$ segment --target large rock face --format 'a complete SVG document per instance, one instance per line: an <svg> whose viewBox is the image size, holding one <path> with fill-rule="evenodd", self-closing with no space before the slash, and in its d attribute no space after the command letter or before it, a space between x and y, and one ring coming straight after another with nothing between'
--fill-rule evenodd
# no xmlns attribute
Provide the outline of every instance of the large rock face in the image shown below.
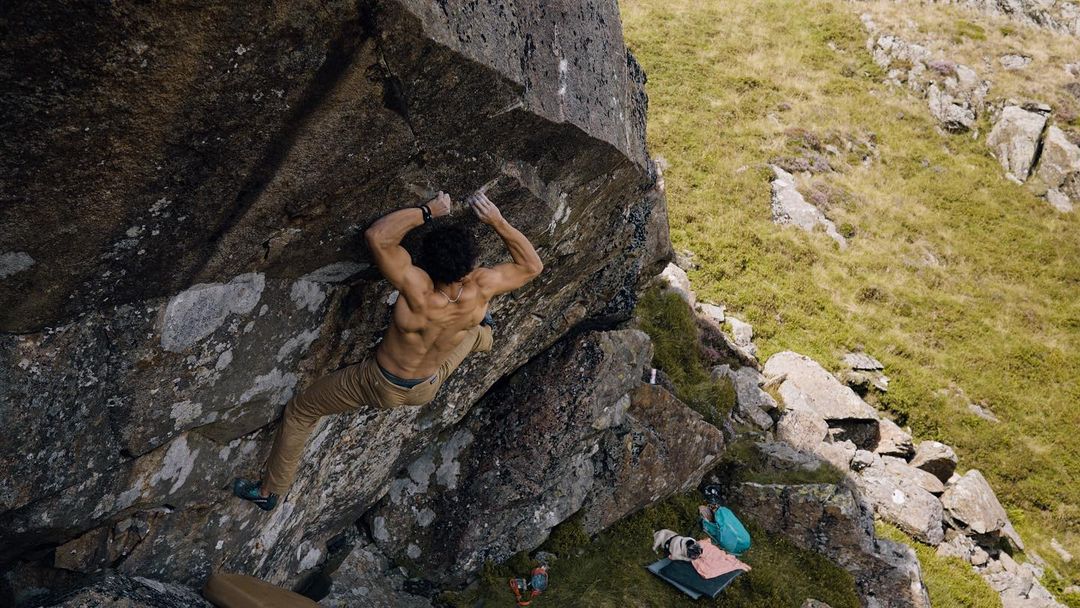
<svg viewBox="0 0 1080 608"><path fill-rule="evenodd" d="M922 582L918 561L913 550L888 540L875 538L872 514L845 485L821 484L793 485L744 483L732 488L731 499L740 513L747 513L762 527L772 533L784 535L800 547L826 555L853 574L865 605L883 608L930 608L930 602Z"/></svg>
<svg viewBox="0 0 1080 608"><path fill-rule="evenodd" d="M722 433L660 387L642 384L641 378L653 354L647 335L635 330L590 333L561 343L522 368L479 402L463 423L433 444L392 483L387 499L370 514L373 537L389 556L413 561L425 575L438 582L458 582L486 561L501 562L519 551L539 547L554 526L578 513L586 533L596 533L624 516L676 492L694 487L723 451Z"/></svg>
<svg viewBox="0 0 1080 608"><path fill-rule="evenodd" d="M20 67L0 77L0 130L0 331L0 417L11 430L0 444L0 567L30 560L86 573L110 565L127 574L195 584L220 567L287 584L323 559L325 540L349 524L387 492L393 473L413 460L424 444L459 421L493 384L584 321L610 322L628 316L642 272L669 254L662 196L644 146L644 75L623 46L615 3L582 3L567 11L537 3L475 3L413 0L313 3L297 0L276 4L273 11L245 5L164 11L147 5L22 4L4 12L4 26L21 34L0 41L3 62ZM257 473L283 404L314 377L362 358L386 325L391 289L372 269L360 235L372 219L442 189L458 197L493 181L489 194L538 247L547 269L536 282L492 306L500 330L494 351L469 359L431 406L337 417L316 428L294 489L270 516L230 497L227 484L234 475ZM459 212L447 220L479 234L484 263L506 257L492 232Z"/></svg>

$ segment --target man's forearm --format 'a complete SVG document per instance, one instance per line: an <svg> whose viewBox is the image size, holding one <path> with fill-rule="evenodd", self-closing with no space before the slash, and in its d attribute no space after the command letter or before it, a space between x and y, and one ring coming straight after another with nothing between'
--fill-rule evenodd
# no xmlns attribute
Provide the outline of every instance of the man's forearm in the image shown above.
<svg viewBox="0 0 1080 608"><path fill-rule="evenodd" d="M515 264L528 268L538 273L543 267L541 259L533 246L526 236L507 222L504 220L492 227L503 240Z"/></svg>
<svg viewBox="0 0 1080 608"><path fill-rule="evenodd" d="M392 212L380 218L369 227L365 233L366 240L373 246L380 245L398 245L409 231L423 224L423 212L418 208L411 207Z"/></svg>

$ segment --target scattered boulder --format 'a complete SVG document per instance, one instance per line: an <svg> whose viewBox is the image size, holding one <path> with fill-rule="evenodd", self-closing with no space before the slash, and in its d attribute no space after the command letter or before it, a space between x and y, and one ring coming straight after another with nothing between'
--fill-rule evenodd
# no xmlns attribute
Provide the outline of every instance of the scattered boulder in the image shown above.
<svg viewBox="0 0 1080 608"><path fill-rule="evenodd" d="M684 269L673 263L669 263L660 275L660 281L662 282L664 291L677 294L692 307L696 304L696 295L691 287L689 279Z"/></svg>
<svg viewBox="0 0 1080 608"><path fill-rule="evenodd" d="M990 410L982 405L972 402L967 405L969 411L976 416L989 422L996 423L1000 423L1000 419Z"/></svg>
<svg viewBox="0 0 1080 608"><path fill-rule="evenodd" d="M850 352L844 355L843 361L850 369L858 371L879 371L884 369L884 365L875 358L864 352L859 351L857 352Z"/></svg>
<svg viewBox="0 0 1080 608"><path fill-rule="evenodd" d="M837 469L842 471L849 467L859 448L851 441L845 440L843 441L830 441L819 444L813 451L817 456Z"/></svg>
<svg viewBox="0 0 1080 608"><path fill-rule="evenodd" d="M1072 212L1075 203L1080 203L1080 147L1070 141L1064 131L1056 126L1050 126L1043 141L1043 148L1033 182L1038 192L1045 195L1047 199L1059 212Z"/></svg>
<svg viewBox="0 0 1080 608"><path fill-rule="evenodd" d="M878 517L894 524L918 540L931 545L937 545L945 538L942 524L943 511L941 501L919 485L924 479L917 474L915 469L896 459L889 459L903 466L888 466L884 458L861 472L855 479L856 486L873 508Z"/></svg>
<svg viewBox="0 0 1080 608"><path fill-rule="evenodd" d="M1047 119L1043 113L1026 110L1019 106L1012 105L1004 107L998 120L993 127L987 139L987 144L1008 175L1020 183L1028 179Z"/></svg>
<svg viewBox="0 0 1080 608"><path fill-rule="evenodd" d="M915 452L911 434L888 419L882 418L878 425L880 438L874 451L875 453L890 456L894 456L906 459L911 458Z"/></svg>
<svg viewBox="0 0 1080 608"><path fill-rule="evenodd" d="M1073 556L1056 538L1052 538L1050 544L1052 550L1059 555L1063 562L1069 563L1073 560Z"/></svg>
<svg viewBox="0 0 1080 608"><path fill-rule="evenodd" d="M931 83L927 90L927 101L931 115L940 122L944 129L953 132L962 132L970 130L975 124L976 118L975 110L963 103L936 83Z"/></svg>
<svg viewBox="0 0 1080 608"><path fill-rule="evenodd" d="M919 444L911 461L911 466L924 470L934 475L942 482L947 482L953 474L957 465L957 457L953 449L949 446L937 441L924 441Z"/></svg>
<svg viewBox="0 0 1080 608"><path fill-rule="evenodd" d="M757 353L757 348L753 341L753 325L729 315L725 318L731 329L731 334L735 345L750 357L756 357Z"/></svg>
<svg viewBox="0 0 1080 608"><path fill-rule="evenodd" d="M685 249L678 249L674 255L674 264L686 271L694 270L698 268L698 265L695 261L695 254L691 250Z"/></svg>
<svg viewBox="0 0 1080 608"><path fill-rule="evenodd" d="M958 479L948 485L941 499L947 519L952 527L974 536L976 540L980 538L997 539L1006 539L1018 549L1023 550L1024 546L1019 536L1013 528L1006 513L989 484L978 470L972 469Z"/></svg>
<svg viewBox="0 0 1080 608"><path fill-rule="evenodd" d="M754 444L758 452L771 469L779 471L816 471L821 467L822 461L812 454L796 449L787 443L778 441L763 441Z"/></svg>
<svg viewBox="0 0 1080 608"><path fill-rule="evenodd" d="M974 127L977 117L984 109L989 83L980 79L975 71L969 67L947 59L933 58L930 50L924 46L907 42L896 36L881 31L869 15L863 14L862 21L870 36L867 43L875 62L886 71L886 81L897 86L904 86L926 96L930 112L947 131L964 132Z"/></svg>
<svg viewBox="0 0 1080 608"><path fill-rule="evenodd" d="M708 319L721 326L725 321L725 307L721 305L717 305L709 303L698 303L698 311Z"/></svg>
<svg viewBox="0 0 1080 608"><path fill-rule="evenodd" d="M856 472L861 471L873 465L875 461L875 454L866 450L857 450L849 463L849 468Z"/></svg>
<svg viewBox="0 0 1080 608"><path fill-rule="evenodd" d="M784 351L771 356L762 370L766 378L784 377L778 388L786 409L812 412L829 423L845 421L877 422L879 417L876 411L849 388L841 383L831 374L810 358L791 351Z"/></svg>
<svg viewBox="0 0 1080 608"><path fill-rule="evenodd" d="M773 221L780 225L794 225L808 232L812 232L820 227L844 249L847 244L845 237L839 233L834 223L825 216L823 212L813 205L806 201L802 194L798 191L794 176L778 166L771 165L775 176L771 183L772 190L771 203Z"/></svg>
<svg viewBox="0 0 1080 608"><path fill-rule="evenodd" d="M768 413L777 410L777 404L773 397L760 388L764 378L758 370L748 366L744 366L734 369L728 364L713 367L712 372L713 379L726 378L730 380L735 390L736 396L736 408L734 414L741 422L753 424L764 431L773 427L773 420Z"/></svg>
<svg viewBox="0 0 1080 608"><path fill-rule="evenodd" d="M922 580L918 561L912 549L887 540L875 538L872 515L845 485L812 484L794 485L748 483L738 484L731 492L732 507L737 513L753 520L768 532L785 536L798 546L823 554L853 574L864 605L882 608L929 608L930 604Z"/></svg>
<svg viewBox="0 0 1080 608"><path fill-rule="evenodd" d="M966 535L950 530L948 534L948 540L938 545L936 552L938 556L958 558L974 566L985 566L989 561L989 554L975 543Z"/></svg>
<svg viewBox="0 0 1080 608"><path fill-rule="evenodd" d="M1056 601L1052 595L1039 581L1043 574L1042 570L1030 563L1019 564L1006 553L1002 552L998 555L998 559L990 562L981 572L982 576L993 589L1000 594L1003 608L1065 608L1065 606Z"/></svg>
<svg viewBox="0 0 1080 608"><path fill-rule="evenodd" d="M845 354L842 361L849 369L843 376L844 383L864 394L872 388L882 392L887 392L889 379L883 372L884 366L881 362L866 353L860 351Z"/></svg>
<svg viewBox="0 0 1080 608"><path fill-rule="evenodd" d="M932 494L937 495L941 495L945 490L945 485L935 476L923 470L910 466L905 460L889 456L883 456L882 461L887 472L897 477L911 482Z"/></svg>

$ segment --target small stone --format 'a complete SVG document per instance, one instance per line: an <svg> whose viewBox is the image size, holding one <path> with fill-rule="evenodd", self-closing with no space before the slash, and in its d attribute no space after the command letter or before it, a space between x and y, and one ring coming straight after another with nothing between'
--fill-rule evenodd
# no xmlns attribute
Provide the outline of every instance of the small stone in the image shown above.
<svg viewBox="0 0 1080 608"><path fill-rule="evenodd" d="M698 267L695 261L695 255L692 251L685 249L675 251L675 259L674 263L685 271L695 270Z"/></svg>
<svg viewBox="0 0 1080 608"><path fill-rule="evenodd" d="M850 462L850 468L855 471L860 471L869 467L875 462L874 453L866 450L857 450L852 458Z"/></svg>
<svg viewBox="0 0 1080 608"><path fill-rule="evenodd" d="M993 423L998 423L1001 421L989 409L974 403L969 403L967 407L971 412L980 418Z"/></svg>
<svg viewBox="0 0 1080 608"><path fill-rule="evenodd" d="M884 365L875 358L863 352L852 352L844 355L843 360L848 367L853 370L877 371L884 369Z"/></svg>
<svg viewBox="0 0 1080 608"><path fill-rule="evenodd" d="M1072 561L1073 557L1071 553L1055 538L1052 538L1050 544L1051 548L1055 551L1064 562L1068 563Z"/></svg>
<svg viewBox="0 0 1080 608"><path fill-rule="evenodd" d="M725 321L725 310L724 306L707 303L698 303L698 309L702 315L720 325L722 325Z"/></svg>
<svg viewBox="0 0 1080 608"><path fill-rule="evenodd" d="M1017 70L1025 68L1031 63L1032 59L1028 56L1013 54L1007 54L999 58L999 62L1004 69L1009 70Z"/></svg>

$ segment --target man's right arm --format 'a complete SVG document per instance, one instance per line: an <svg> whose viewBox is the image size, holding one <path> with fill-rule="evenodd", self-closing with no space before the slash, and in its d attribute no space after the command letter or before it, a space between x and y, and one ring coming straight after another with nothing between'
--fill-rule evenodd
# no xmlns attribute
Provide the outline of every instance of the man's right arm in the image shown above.
<svg viewBox="0 0 1080 608"><path fill-rule="evenodd" d="M490 225L503 240L514 262L500 264L482 273L479 279L481 289L490 297L507 293L523 286L538 276L543 271L543 264L534 247L525 235L511 225L504 219L496 206L482 192L469 197L468 203L481 221Z"/></svg>

